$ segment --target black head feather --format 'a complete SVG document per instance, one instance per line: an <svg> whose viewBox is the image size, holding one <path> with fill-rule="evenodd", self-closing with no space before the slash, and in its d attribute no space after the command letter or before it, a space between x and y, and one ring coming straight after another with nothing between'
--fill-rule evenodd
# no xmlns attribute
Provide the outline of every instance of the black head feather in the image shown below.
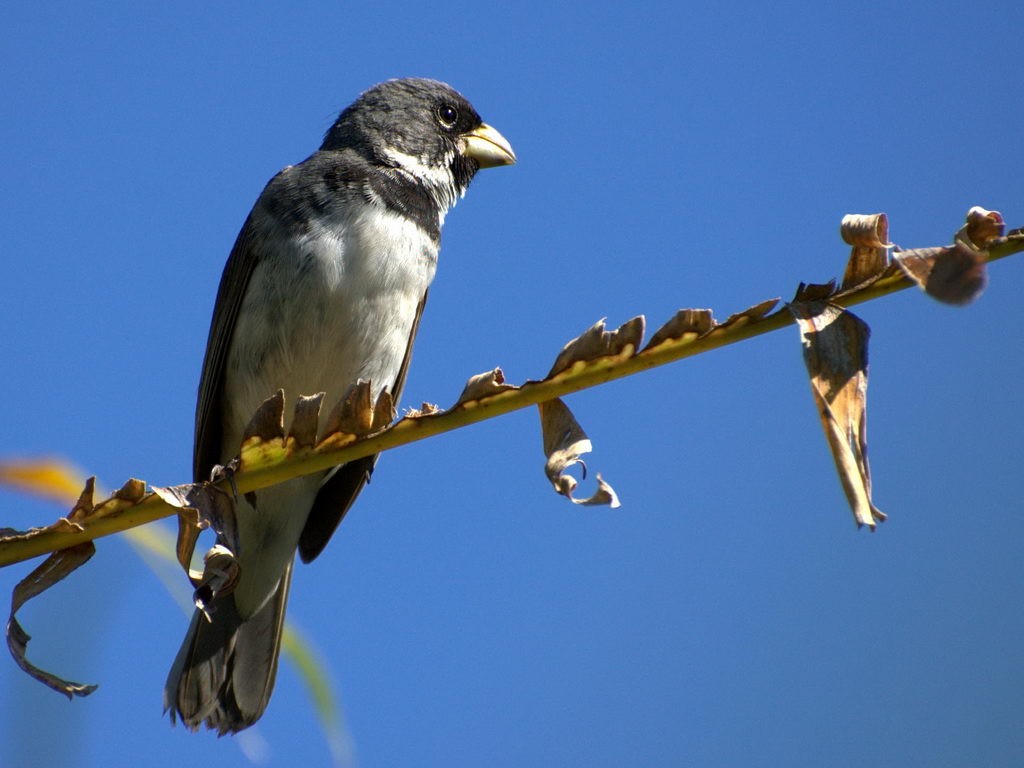
<svg viewBox="0 0 1024 768"><path fill-rule="evenodd" d="M373 165L388 167L422 176L422 169L450 168L458 194L463 192L479 166L473 159L464 156L457 151L459 136L481 125L482 119L466 98L446 84L435 80L420 78L405 78L386 81L369 89L344 110L325 135L320 151L353 150Z"/></svg>

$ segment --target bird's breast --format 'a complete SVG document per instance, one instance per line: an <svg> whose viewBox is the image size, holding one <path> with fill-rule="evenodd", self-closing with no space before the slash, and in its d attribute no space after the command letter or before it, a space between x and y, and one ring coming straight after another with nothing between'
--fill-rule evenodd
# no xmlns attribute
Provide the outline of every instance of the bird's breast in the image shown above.
<svg viewBox="0 0 1024 768"><path fill-rule="evenodd" d="M435 273L438 247L436 242L415 224L386 209L367 206L354 215L342 215L313 222L302 236L278 227L263 233L258 263L250 279L236 323L227 362L224 397L227 422L224 448L233 455L243 428L258 404L279 389L285 390L287 404L293 404L298 396L326 392L321 420L350 385L361 379L370 380L378 392L386 386L392 390L410 342L418 307Z"/></svg>

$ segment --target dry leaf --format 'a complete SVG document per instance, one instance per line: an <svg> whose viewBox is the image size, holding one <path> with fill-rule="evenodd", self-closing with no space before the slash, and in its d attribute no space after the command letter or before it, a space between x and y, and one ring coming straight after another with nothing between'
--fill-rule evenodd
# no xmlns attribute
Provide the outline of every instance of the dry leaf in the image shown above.
<svg viewBox="0 0 1024 768"><path fill-rule="evenodd" d="M840 227L843 240L853 246L841 286L842 291L864 283L881 275L888 265L888 250L892 245L888 240L888 221L885 213L868 215L851 214L844 216Z"/></svg>
<svg viewBox="0 0 1024 768"><path fill-rule="evenodd" d="M996 211L991 211L975 205L967 212L965 224L955 237L955 241L966 245L973 250L984 250L992 241L1002 237L1005 227L1002 215Z"/></svg>
<svg viewBox="0 0 1024 768"><path fill-rule="evenodd" d="M202 582L203 574L191 568L195 546L202 531L211 528L216 532L218 542L230 550L237 551L238 537L234 503L230 495L219 489L212 481L168 487L153 487L152 491L168 504L178 509L178 532L176 544L177 559L196 588Z"/></svg>
<svg viewBox="0 0 1024 768"><path fill-rule="evenodd" d="M481 400L507 391L517 389L516 385L506 384L503 372L499 367L494 369L471 377L467 382L462 392L458 398L453 408L464 408L469 407ZM424 403L424 408L421 414L427 414L428 404Z"/></svg>
<svg viewBox="0 0 1024 768"><path fill-rule="evenodd" d="M952 246L902 251L894 255L895 262L904 274L932 297L944 303L955 305L965 305L975 300L983 291L988 281L985 256L960 242Z"/></svg>
<svg viewBox="0 0 1024 768"><path fill-rule="evenodd" d="M835 280L832 280L824 284L810 284L800 283L793 300L794 303L801 302L823 301L833 297L837 293Z"/></svg>
<svg viewBox="0 0 1024 768"><path fill-rule="evenodd" d="M292 454L305 449L310 449L316 445L318 432L320 410L325 393L320 393L310 396L300 396L297 401L291 426L288 433L287 442L288 453Z"/></svg>
<svg viewBox="0 0 1024 768"><path fill-rule="evenodd" d="M640 347L644 330L644 316L637 316L624 323L616 331L606 331L603 318L580 336L570 341L560 352L547 376L548 380L578 364L582 365L604 357L631 357Z"/></svg>
<svg viewBox="0 0 1024 768"><path fill-rule="evenodd" d="M29 662L26 655L30 638L15 617L16 612L30 599L57 583L90 559L95 552L95 547L92 542L86 542L53 553L38 567L16 586L12 596L12 607L7 626L7 643L14 660L23 671L52 689L65 695L70 699L74 696L87 696L97 689L95 684L82 684L66 680L43 670Z"/></svg>
<svg viewBox="0 0 1024 768"><path fill-rule="evenodd" d="M238 463L239 471L279 458L283 454L285 446L284 437L284 414L285 402L283 390L278 390L275 394L263 401L245 427L239 452Z"/></svg>
<svg viewBox="0 0 1024 768"><path fill-rule="evenodd" d="M871 480L867 454L866 415L868 326L852 313L827 302L803 302L791 304L789 308L796 319L801 333L805 361L811 379L812 391L841 482L858 526L866 525L872 528L887 517L872 504Z"/></svg>
<svg viewBox="0 0 1024 768"><path fill-rule="evenodd" d="M393 421L395 413L390 393L385 388L374 402L371 381L360 380L350 387L329 414L325 428L325 434L320 441L343 442L350 437L362 437L385 428Z"/></svg>
<svg viewBox="0 0 1024 768"><path fill-rule="evenodd" d="M895 261L903 273L932 297L944 303L955 305L966 305L979 297L987 284L987 260L983 250L1001 239L1005 228L1002 214L976 206L967 211L964 226L955 234L954 245L946 247L916 249L900 252L895 255Z"/></svg>
<svg viewBox="0 0 1024 768"><path fill-rule="evenodd" d="M151 498L151 494L147 493L144 481L130 478L124 485L108 498L94 505L95 478L90 477L85 481L85 485L72 511L66 517L62 517L50 525L22 531L6 528L0 529L0 554L6 555L13 551L24 551L24 545L29 541L43 539L52 539L56 535L81 532L87 522L91 524L103 519L112 518L131 513L136 508Z"/></svg>
<svg viewBox="0 0 1024 768"><path fill-rule="evenodd" d="M435 415L444 412L441 407L433 403L423 402L419 409L410 407L406 409L405 418L414 419L422 417Z"/></svg>
<svg viewBox="0 0 1024 768"><path fill-rule="evenodd" d="M716 324L710 309L679 309L671 319L657 330L643 350L648 351L668 341L680 340L684 338L695 339L707 334Z"/></svg>
<svg viewBox="0 0 1024 768"><path fill-rule="evenodd" d="M71 682L43 670L27 660L27 645L30 638L14 615L27 602L63 579L91 558L96 549L92 541L80 544L54 552L15 587L12 597L12 605L6 629L8 647L15 661L23 671L52 689L69 697L85 696L93 692L97 686ZM70 526L93 512L94 478L89 478L71 513L62 521Z"/></svg>
<svg viewBox="0 0 1024 768"><path fill-rule="evenodd" d="M565 496L576 505L608 505L615 509L621 505L613 489L597 474L598 488L590 498L576 499L572 494L578 484L575 478L564 473L571 465L580 464L583 468L585 477L585 466L579 454L591 452L592 444L566 405L559 399L539 403L544 450L546 457L545 473L556 491Z"/></svg>

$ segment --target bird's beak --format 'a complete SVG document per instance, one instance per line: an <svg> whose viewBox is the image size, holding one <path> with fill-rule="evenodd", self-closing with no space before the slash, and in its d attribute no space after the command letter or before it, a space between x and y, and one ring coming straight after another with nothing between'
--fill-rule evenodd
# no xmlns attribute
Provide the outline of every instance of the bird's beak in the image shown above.
<svg viewBox="0 0 1024 768"><path fill-rule="evenodd" d="M509 142L494 128L486 124L482 124L476 128L463 134L459 138L459 151L463 156L475 159L481 168L493 167L514 164L516 160L516 156Z"/></svg>

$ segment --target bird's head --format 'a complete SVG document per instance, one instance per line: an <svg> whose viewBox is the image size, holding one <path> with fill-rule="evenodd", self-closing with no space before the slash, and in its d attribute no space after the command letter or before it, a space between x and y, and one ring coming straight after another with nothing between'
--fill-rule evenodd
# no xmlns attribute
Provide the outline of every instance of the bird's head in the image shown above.
<svg viewBox="0 0 1024 768"><path fill-rule="evenodd" d="M341 114L325 135L321 151L353 150L375 166L406 175L431 189L450 191L461 197L477 169L515 163L516 157L508 141L495 129L484 123L468 100L448 85L435 80L416 78L388 80L367 90Z"/></svg>

